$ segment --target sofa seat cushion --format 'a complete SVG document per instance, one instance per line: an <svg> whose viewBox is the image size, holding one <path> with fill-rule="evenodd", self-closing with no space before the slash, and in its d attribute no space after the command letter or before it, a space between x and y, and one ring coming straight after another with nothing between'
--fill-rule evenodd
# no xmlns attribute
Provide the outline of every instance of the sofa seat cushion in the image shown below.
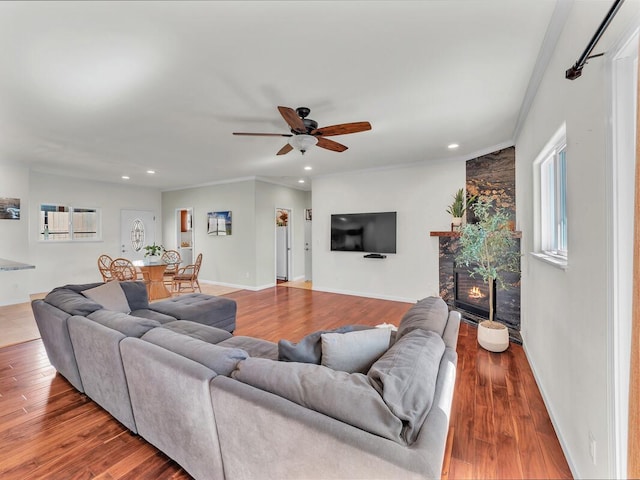
<svg viewBox="0 0 640 480"><path fill-rule="evenodd" d="M340 370L349 373L367 373L372 364L389 348L391 330L386 328L374 328L344 333L326 333L321 335L322 351L321 364L335 370Z"/></svg>
<svg viewBox="0 0 640 480"><path fill-rule="evenodd" d="M131 311L130 315L157 321L161 324L166 324L177 320L173 317L147 308L145 309L140 309Z"/></svg>
<svg viewBox="0 0 640 480"><path fill-rule="evenodd" d="M142 336L142 340L155 344L180 355L195 361L205 366L220 375L229 376L236 368L238 362L248 358L248 353L238 348L227 348L212 344L190 336L179 333L168 328L161 327L150 330Z"/></svg>
<svg viewBox="0 0 640 480"><path fill-rule="evenodd" d="M278 347L275 343L260 339L243 336L235 336L219 343L218 345L231 348L239 348L248 352L251 357L274 360L278 360Z"/></svg>
<svg viewBox="0 0 640 480"><path fill-rule="evenodd" d="M374 363L368 373L368 377L373 387L378 391L385 403L395 416L403 422L404 426L402 436L407 444L413 443L417 437L421 427L432 405L441 361L445 348L442 338L436 332L417 329L408 333L402 337L383 355Z"/></svg>
<svg viewBox="0 0 640 480"><path fill-rule="evenodd" d="M107 327L120 332L127 336L135 337L139 338L149 330L160 326L159 322L152 320L103 309L94 312L86 317Z"/></svg>
<svg viewBox="0 0 640 480"><path fill-rule="evenodd" d="M44 298L45 303L53 306L71 315L75 315L86 316L94 312L103 308L100 304L84 296L77 291L67 288L61 287L53 290Z"/></svg>
<svg viewBox="0 0 640 480"><path fill-rule="evenodd" d="M441 297L428 297L419 301L406 312L399 325L396 337L397 342L401 337L414 330L419 329L427 331L434 331L442 338L448 319L448 306Z"/></svg>
<svg viewBox="0 0 640 480"><path fill-rule="evenodd" d="M238 367L232 374L232 378L260 389L269 392L353 426L399 443L403 443L401 438L402 422L391 412L378 393L371 385L365 375L357 373L351 374L330 369L321 365L305 363L270 361L266 359L250 358L238 363Z"/></svg>
<svg viewBox="0 0 640 480"><path fill-rule="evenodd" d="M127 314L131 312L126 296L118 281L111 281L95 287L81 291L82 295L96 302L106 309Z"/></svg>
<svg viewBox="0 0 640 480"><path fill-rule="evenodd" d="M149 309L174 317L179 320L188 320L224 329L231 332L235 329L235 322L237 306L235 300L198 293L183 295L163 301L150 303Z"/></svg>
<svg viewBox="0 0 640 480"><path fill-rule="evenodd" d="M320 364L322 356L322 345L321 336L326 333L346 333L359 330L370 329L374 327L359 325L347 325L329 330L320 330L307 335L297 343L282 339L278 343L278 359L282 361L286 361L304 363Z"/></svg>
<svg viewBox="0 0 640 480"><path fill-rule="evenodd" d="M224 330L206 325L186 320L174 320L174 321L162 324L162 327L200 340L212 344L216 344L225 340L232 338L232 334Z"/></svg>

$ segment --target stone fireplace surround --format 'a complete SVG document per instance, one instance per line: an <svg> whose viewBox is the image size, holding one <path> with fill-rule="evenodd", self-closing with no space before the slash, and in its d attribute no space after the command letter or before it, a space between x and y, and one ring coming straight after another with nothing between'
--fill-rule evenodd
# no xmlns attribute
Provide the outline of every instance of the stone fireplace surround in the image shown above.
<svg viewBox="0 0 640 480"><path fill-rule="evenodd" d="M466 190L468 195L488 196L492 198L497 206L510 212L515 226L515 147L510 147L470 160L466 162ZM431 236L439 238L439 286L440 296L446 301L450 308L461 312L465 322L476 324L488 318L488 313L484 314L473 306L455 304L455 257L457 253L459 232L442 231L431 232ZM521 344L520 327L520 273L507 273L503 278L508 287L504 290L496 288L496 308L495 313L496 319L508 327L511 340ZM520 250L520 232L514 232L518 250ZM473 222L472 212L467 211L467 222ZM478 288L483 285L482 279L473 279L478 281Z"/></svg>

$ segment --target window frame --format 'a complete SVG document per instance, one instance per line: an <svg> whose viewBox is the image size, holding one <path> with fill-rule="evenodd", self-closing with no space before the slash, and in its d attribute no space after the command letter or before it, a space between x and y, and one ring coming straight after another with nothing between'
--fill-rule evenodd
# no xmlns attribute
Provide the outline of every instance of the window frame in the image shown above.
<svg viewBox="0 0 640 480"><path fill-rule="evenodd" d="M102 241L102 211L99 207L74 206L62 203L54 202L43 202L39 204L37 233L39 242L48 243L68 243L97 242ZM45 232L44 227L49 225L48 214L43 216L42 214L53 210L43 209L43 207L55 208L54 213L68 213L68 229L65 233L67 238L55 239L56 232ZM74 217L78 213L96 213L95 237L78 237L79 233L76 233L77 227ZM61 211L58 209L65 209ZM45 223L45 216L47 220Z"/></svg>
<svg viewBox="0 0 640 480"><path fill-rule="evenodd" d="M568 263L568 223L567 200L567 148L566 127L564 123L543 149L534 162L534 170L536 205L535 224L535 248L534 255L556 266L566 267Z"/></svg>

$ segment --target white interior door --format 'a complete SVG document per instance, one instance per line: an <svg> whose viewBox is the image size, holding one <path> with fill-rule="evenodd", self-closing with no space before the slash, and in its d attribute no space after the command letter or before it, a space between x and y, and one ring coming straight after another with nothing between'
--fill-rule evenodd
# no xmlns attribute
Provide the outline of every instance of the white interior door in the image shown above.
<svg viewBox="0 0 640 480"><path fill-rule="evenodd" d="M305 220L304 236L304 246L305 276L305 281L312 282L312 220Z"/></svg>
<svg viewBox="0 0 640 480"><path fill-rule="evenodd" d="M152 211L128 210L121 210L121 232L120 255L130 260L140 260L144 258L144 246L155 243L155 213Z"/></svg>

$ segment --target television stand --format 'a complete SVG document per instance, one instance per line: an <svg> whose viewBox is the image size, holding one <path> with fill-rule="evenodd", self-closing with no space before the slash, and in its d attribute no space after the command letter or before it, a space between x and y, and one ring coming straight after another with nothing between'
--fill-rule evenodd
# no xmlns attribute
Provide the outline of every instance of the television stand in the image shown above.
<svg viewBox="0 0 640 480"><path fill-rule="evenodd" d="M365 258L383 259L387 257L388 256L380 254L374 253L373 253L371 254L364 255L364 259Z"/></svg>

